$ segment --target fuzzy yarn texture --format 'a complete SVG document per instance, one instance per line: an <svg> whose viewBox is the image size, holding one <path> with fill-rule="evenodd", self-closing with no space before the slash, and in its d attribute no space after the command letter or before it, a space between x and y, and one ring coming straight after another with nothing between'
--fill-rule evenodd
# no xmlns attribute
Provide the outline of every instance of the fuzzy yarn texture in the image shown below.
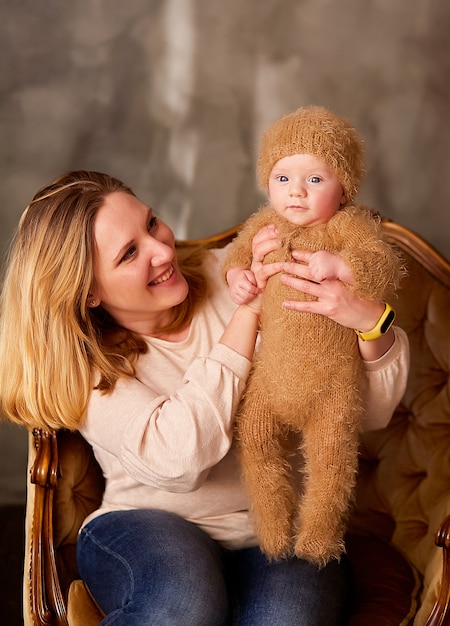
<svg viewBox="0 0 450 626"><path fill-rule="evenodd" d="M347 120L320 106L309 106L296 111L279 119L266 129L262 136L257 167L257 176L259 184L262 189L267 189L269 177L274 165L282 158L296 154L309 154L324 161L335 172L343 187L347 204L351 204L356 195L365 172L363 158L363 146L360 137Z"/></svg>
<svg viewBox="0 0 450 626"><path fill-rule="evenodd" d="M293 553L322 567L332 558L339 559L345 548L343 539L357 473L359 428L363 411L366 377L359 353L356 334L352 329L346 328L321 315L288 310L281 306L284 300L315 299L281 283L279 275L269 278L264 294L260 327L261 341L238 413L236 424L238 447L261 548L270 558L282 558ZM283 246L266 256L264 263L292 260L291 251L295 249L324 250L339 254L352 269L356 284L350 287L363 297L381 301L391 299L398 286L402 273L402 261L395 249L384 241L380 219L364 206L342 208L327 223L309 227L300 227L289 224L269 206L261 209L248 219L231 245L224 263L224 274L233 267L251 268L253 236L265 225L276 224ZM301 468L296 460L300 457L288 453L286 446L292 431L300 434ZM297 489L295 477L300 471L302 476L301 494Z"/></svg>

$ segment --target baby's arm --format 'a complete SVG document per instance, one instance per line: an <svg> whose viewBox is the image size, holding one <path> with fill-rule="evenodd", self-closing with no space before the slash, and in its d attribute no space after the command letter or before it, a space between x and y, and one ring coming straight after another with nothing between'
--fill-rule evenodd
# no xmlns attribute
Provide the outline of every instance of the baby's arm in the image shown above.
<svg viewBox="0 0 450 626"><path fill-rule="evenodd" d="M325 280L339 280L344 283L352 285L354 283L354 279L352 271L348 264L340 257L325 250L321 250L313 253L308 260L308 268L309 268L312 280L319 283Z"/></svg>
<svg viewBox="0 0 450 626"><path fill-rule="evenodd" d="M226 274L226 278L229 288L229 293L232 300L237 304L248 304L260 292L257 286L255 274L249 269L237 268L231 268Z"/></svg>
<svg viewBox="0 0 450 626"><path fill-rule="evenodd" d="M351 269L354 280L350 287L362 298L368 298L379 302L389 300L397 290L401 279L405 272L404 267L404 262L400 253L386 240L380 219L376 217L365 207L361 205L338 213L341 219L335 221L336 236L341 238L344 244L339 253L340 258L345 261Z"/></svg>

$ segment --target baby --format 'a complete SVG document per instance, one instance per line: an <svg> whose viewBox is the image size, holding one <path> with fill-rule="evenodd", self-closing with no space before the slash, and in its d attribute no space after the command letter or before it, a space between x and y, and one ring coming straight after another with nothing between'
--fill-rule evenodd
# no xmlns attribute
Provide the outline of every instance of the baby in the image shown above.
<svg viewBox="0 0 450 626"><path fill-rule="evenodd" d="M359 354L356 332L317 314L294 311L282 306L283 301L314 298L283 285L279 276L272 276L265 289L261 319L261 342L237 419L237 435L243 470L251 501L261 548L272 559L293 553L322 567L332 558L339 559L345 548L343 539L357 472L359 424L363 413L366 375ZM256 283L251 267L252 262L294 261L292 250L313 251L308 263L314 280L339 279L362 296L384 303L397 289L402 272L400 257L383 238L380 220L363 206L351 206L364 173L362 144L356 132L346 121L322 107L311 106L282 117L263 133L258 163L258 177L261 188L269 191L270 204L249 217L232 244L225 260L224 270L232 299L239 304L254 298ZM276 226L281 246L261 259L252 259L252 239L261 229L269 225ZM291 467L286 445L291 430L299 433L303 464L301 468ZM369 341L388 331L395 314L387 303L384 314L373 331L361 336ZM294 475L301 469L303 480L301 493L296 489Z"/></svg>

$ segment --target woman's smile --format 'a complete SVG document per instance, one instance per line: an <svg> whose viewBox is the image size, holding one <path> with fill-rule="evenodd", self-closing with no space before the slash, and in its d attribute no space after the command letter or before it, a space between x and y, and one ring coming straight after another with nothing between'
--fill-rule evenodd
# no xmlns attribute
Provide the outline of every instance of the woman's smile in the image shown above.
<svg viewBox="0 0 450 626"><path fill-rule="evenodd" d="M168 281L173 275L175 270L174 269L173 265L171 265L168 270L158 277L152 281L151 280L148 284L149 287L159 285Z"/></svg>

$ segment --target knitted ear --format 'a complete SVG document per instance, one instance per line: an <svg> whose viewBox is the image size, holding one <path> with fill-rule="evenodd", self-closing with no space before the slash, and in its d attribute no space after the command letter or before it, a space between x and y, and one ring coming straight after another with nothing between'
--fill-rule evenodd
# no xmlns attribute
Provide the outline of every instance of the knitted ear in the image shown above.
<svg viewBox="0 0 450 626"><path fill-rule="evenodd" d="M347 203L352 202L358 191L360 184L365 172L364 167L362 141L355 130L346 119L340 117L323 107L317 106L311 106L299 109L279 119L266 129L262 136L259 156L257 166L257 175L259 186L267 191L269 178L274 165L282 158L296 154L310 154L324 161L335 172L343 187Z"/></svg>

